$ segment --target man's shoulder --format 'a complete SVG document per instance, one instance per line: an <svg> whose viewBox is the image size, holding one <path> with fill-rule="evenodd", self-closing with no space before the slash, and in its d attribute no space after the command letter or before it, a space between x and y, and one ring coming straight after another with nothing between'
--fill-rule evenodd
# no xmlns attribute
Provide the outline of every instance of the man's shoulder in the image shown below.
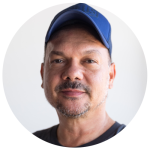
<svg viewBox="0 0 150 150"><path fill-rule="evenodd" d="M33 135L35 135L37 137L46 141L49 141L51 137L51 135L53 135L55 131L56 130L57 130L58 125L54 125L54 126L41 130L39 130L33 133Z"/></svg>
<svg viewBox="0 0 150 150"><path fill-rule="evenodd" d="M97 138L94 140L90 142L80 146L81 147L90 146L101 143L111 138L123 130L126 126L126 125L118 123L116 120L115 123L105 132Z"/></svg>
<svg viewBox="0 0 150 150"><path fill-rule="evenodd" d="M121 124L116 121L115 125L116 129L116 133L114 134L117 134L125 128L127 126L125 124Z"/></svg>

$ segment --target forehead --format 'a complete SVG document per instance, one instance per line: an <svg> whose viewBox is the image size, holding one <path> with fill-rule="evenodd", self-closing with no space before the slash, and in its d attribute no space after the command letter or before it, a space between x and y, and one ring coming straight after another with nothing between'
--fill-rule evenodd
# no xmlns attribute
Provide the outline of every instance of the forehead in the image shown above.
<svg viewBox="0 0 150 150"><path fill-rule="evenodd" d="M93 31L87 28L86 29L82 27L71 27L67 28L60 30L54 34L53 35L47 45L46 51L46 55L48 55L53 51L60 51L66 54L66 55L75 54L81 55L83 54L91 54L89 53L95 54L93 53L98 54L97 52L99 51L101 53L105 56L108 55L108 51L106 47L99 41L97 37ZM87 53L86 52L87 50Z"/></svg>

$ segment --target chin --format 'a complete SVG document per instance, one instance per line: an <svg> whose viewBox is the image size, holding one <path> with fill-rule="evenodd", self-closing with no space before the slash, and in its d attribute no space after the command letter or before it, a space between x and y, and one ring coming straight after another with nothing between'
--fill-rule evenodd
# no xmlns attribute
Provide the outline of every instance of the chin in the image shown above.
<svg viewBox="0 0 150 150"><path fill-rule="evenodd" d="M63 103L59 101L58 102L56 108L59 113L64 116L68 118L78 118L86 114L90 109L90 103L77 100L71 100L73 101L68 101L64 103Z"/></svg>

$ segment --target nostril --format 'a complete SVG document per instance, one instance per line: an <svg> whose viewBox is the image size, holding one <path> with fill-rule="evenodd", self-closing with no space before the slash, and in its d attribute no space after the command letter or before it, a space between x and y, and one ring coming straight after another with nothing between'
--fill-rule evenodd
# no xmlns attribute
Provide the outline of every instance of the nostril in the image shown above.
<svg viewBox="0 0 150 150"><path fill-rule="evenodd" d="M71 80L71 78L69 77L67 77L66 80ZM77 77L74 79L78 80L80 78Z"/></svg>

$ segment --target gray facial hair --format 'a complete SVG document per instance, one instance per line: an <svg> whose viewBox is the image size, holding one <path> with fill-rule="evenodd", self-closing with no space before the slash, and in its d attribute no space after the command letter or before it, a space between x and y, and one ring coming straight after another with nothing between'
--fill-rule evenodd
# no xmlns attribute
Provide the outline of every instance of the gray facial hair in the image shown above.
<svg viewBox="0 0 150 150"><path fill-rule="evenodd" d="M57 108L56 109L64 116L68 118L71 118L76 119L80 117L84 117L86 113L90 110L90 104L89 102L85 104L84 109L85 110L81 110L78 108L76 109L74 113L73 113L67 108L62 107L59 103L59 100L57 106ZM59 87L61 89L69 88L67 87L76 88L82 88L83 85L79 84L80 85L71 85L71 83L67 84L66 83L63 87L63 85L58 87L56 87L55 91L59 91ZM96 106L96 108L100 106L104 101L105 103L108 93L109 81L110 77L108 73L107 81L106 88L105 92L106 91L105 95L101 102ZM87 88L83 87L86 89L85 92L86 90L89 95L91 94L89 93L88 92L90 92L90 88L86 87ZM68 100L78 100L76 99L68 98ZM109 65L108 67L110 67Z"/></svg>

